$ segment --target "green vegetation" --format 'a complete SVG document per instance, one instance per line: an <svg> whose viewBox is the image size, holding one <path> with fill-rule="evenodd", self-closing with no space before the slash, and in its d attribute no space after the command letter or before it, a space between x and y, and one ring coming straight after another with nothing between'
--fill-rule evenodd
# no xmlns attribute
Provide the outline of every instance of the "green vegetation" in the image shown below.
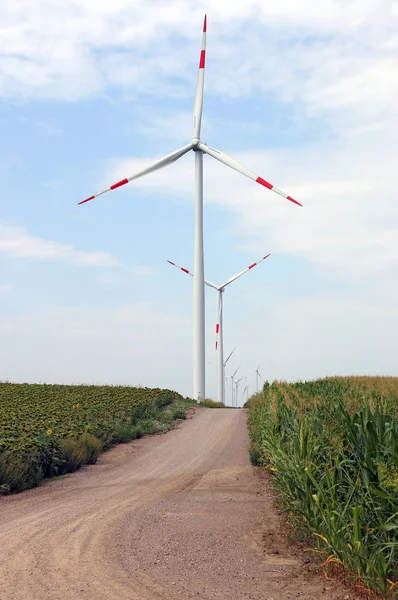
<svg viewBox="0 0 398 600"><path fill-rule="evenodd" d="M252 462L270 469L284 506L307 540L311 538L316 551L324 555L324 572L342 576L368 597L398 598L398 378L379 378L353 377L349 378L335 378L291 384L275 382L271 385L265 384L262 393L251 398L248 403Z"/></svg>
<svg viewBox="0 0 398 600"><path fill-rule="evenodd" d="M200 405L205 407L212 408L225 408L225 406L222 402L214 401L210 399L203 399L202 401L201 399Z"/></svg>
<svg viewBox="0 0 398 600"><path fill-rule="evenodd" d="M0 494L22 491L38 485L44 479L72 472L85 464L95 463L100 453L118 443L124 443L151 433L166 431L174 426L176 419L185 419L185 413L195 403L170 390L117 386L77 386L0 383Z"/></svg>

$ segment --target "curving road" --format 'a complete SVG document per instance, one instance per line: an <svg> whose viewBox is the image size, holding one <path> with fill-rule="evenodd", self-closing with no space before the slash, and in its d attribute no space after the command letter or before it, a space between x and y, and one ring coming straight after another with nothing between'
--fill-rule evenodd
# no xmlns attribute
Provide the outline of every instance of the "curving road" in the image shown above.
<svg viewBox="0 0 398 600"><path fill-rule="evenodd" d="M11 497L0 498L0 600L184 600L192 598L203 600L266 600L319 599L336 600L350 597L305 567L305 557L288 547L279 531L279 518L265 477L250 465L245 411L198 408L194 417L184 422L175 431L122 445L103 455L97 463L65 478L47 482L39 488Z"/></svg>

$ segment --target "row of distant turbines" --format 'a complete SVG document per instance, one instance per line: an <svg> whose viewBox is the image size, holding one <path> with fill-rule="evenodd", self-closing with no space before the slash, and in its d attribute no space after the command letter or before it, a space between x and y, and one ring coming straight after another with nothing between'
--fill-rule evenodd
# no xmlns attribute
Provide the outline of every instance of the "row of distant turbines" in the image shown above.
<svg viewBox="0 0 398 600"><path fill-rule="evenodd" d="M228 357L224 362L224 345L223 308L223 295L225 288L270 256L270 254L268 254L244 269L230 278L224 283L220 285L217 285L205 279L205 285L216 290L217 292L217 313L215 330L216 336L215 348L218 354L218 390L217 399L225 405L225 368L227 363L233 352ZM194 277L194 273L185 268L180 266L169 260L166 261L183 272ZM233 383L231 383L233 397Z"/></svg>
<svg viewBox="0 0 398 600"><path fill-rule="evenodd" d="M224 380L225 366L223 355L222 312L222 294L226 286L259 263L254 263L219 287L205 280L204 267L203 224L203 158L205 154L246 176L261 185L297 205L303 206L291 197L226 154L203 143L200 138L203 102L207 20L206 15L204 20L198 77L193 115L193 138L188 144L164 157L138 172L115 183L102 191L87 198L78 204L83 204L105 193L119 188L140 177L172 164L192 150L195 155L195 187L196 191L195 208L194 255L194 272L190 273L193 277L194 298L193 339L193 398L200 402L205 396L205 284L217 290L218 299L217 318L218 384L218 400L225 402Z"/></svg>
<svg viewBox="0 0 398 600"><path fill-rule="evenodd" d="M247 380L246 376L236 378L236 374L240 368L239 366L230 376L225 376L225 381L227 389L230 378L230 387L231 389L230 394L226 393L225 397L224 404L230 406L234 408L238 408L240 406L239 401L239 390L240 384L242 380ZM249 396L249 384L246 384L242 392L242 405L248 400ZM260 364L255 371L252 372L256 374L256 388L257 394L259 391L259 378L263 383L264 381L259 371ZM231 357L233 350L230 355ZM229 397L230 399L230 405L229 402Z"/></svg>

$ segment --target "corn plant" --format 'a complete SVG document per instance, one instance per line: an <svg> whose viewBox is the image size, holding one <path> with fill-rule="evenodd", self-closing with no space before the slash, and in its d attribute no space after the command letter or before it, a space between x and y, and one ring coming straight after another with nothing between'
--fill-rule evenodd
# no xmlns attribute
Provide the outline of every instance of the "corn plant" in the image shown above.
<svg viewBox="0 0 398 600"><path fill-rule="evenodd" d="M363 591L385 598L397 597L398 561L398 422L397 414L398 379L388 378L328 378L330 379L290 384L274 382L264 388L262 399L250 405L249 424L252 446L251 456L253 461L268 468L273 475L284 506L306 531L308 536L325 555L325 568L333 567Z"/></svg>

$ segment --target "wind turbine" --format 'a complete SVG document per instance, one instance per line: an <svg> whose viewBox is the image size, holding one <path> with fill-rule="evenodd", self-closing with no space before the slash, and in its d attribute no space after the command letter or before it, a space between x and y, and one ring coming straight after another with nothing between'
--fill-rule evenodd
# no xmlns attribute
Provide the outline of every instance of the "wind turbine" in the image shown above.
<svg viewBox="0 0 398 600"><path fill-rule="evenodd" d="M218 350L218 401L225 404L224 375L224 368L231 355L230 355L224 363L223 350L223 321L222 317L223 303L223 297L222 295L226 287L270 256L270 254L268 254L257 261L253 263L235 275L230 278L222 285L217 285L207 280L204 281L205 285L214 289L217 291L217 310L216 333L216 350ZM171 261L167 260L168 263L186 273L194 277L194 273L183 267L182 267Z"/></svg>
<svg viewBox="0 0 398 600"><path fill-rule="evenodd" d="M259 392L258 381L258 377L260 377L262 381L264 381L262 377L259 372L260 364L257 369L255 371L256 375L256 379L257 393Z"/></svg>
<svg viewBox="0 0 398 600"><path fill-rule="evenodd" d="M225 406L225 383L227 379L227 378L225 375L225 368L228 361L232 355L236 348L234 348L223 363L223 367L222 371L223 377L223 397L222 402Z"/></svg>
<svg viewBox="0 0 398 600"><path fill-rule="evenodd" d="M242 379L244 379L244 377L241 377L239 380L235 381L236 389L235 400L236 408L238 408L238 390L239 384Z"/></svg>
<svg viewBox="0 0 398 600"><path fill-rule="evenodd" d="M193 397L198 401L205 397L205 318L204 295L204 260L203 237L203 154L207 154L220 162L244 175L286 199L300 206L300 203L220 150L214 149L200 140L203 102L206 43L207 17L205 16L204 21L199 65L199 69L193 114L193 138L188 144L161 158L145 168L130 176L124 178L105 189L83 200L78 204L83 204L105 193L116 189L127 184L132 181L174 163L191 150L195 153L195 186L196 190L195 213L194 251L194 268L195 272L194 283L193 378Z"/></svg>
<svg viewBox="0 0 398 600"><path fill-rule="evenodd" d="M235 378L234 380L235 375L239 369L241 367L238 367L230 377L231 379L231 406L234 407L234 386Z"/></svg>
<svg viewBox="0 0 398 600"><path fill-rule="evenodd" d="M249 389L249 385L246 385L242 393L244 397L245 392L247 392L247 401L248 399Z"/></svg>

